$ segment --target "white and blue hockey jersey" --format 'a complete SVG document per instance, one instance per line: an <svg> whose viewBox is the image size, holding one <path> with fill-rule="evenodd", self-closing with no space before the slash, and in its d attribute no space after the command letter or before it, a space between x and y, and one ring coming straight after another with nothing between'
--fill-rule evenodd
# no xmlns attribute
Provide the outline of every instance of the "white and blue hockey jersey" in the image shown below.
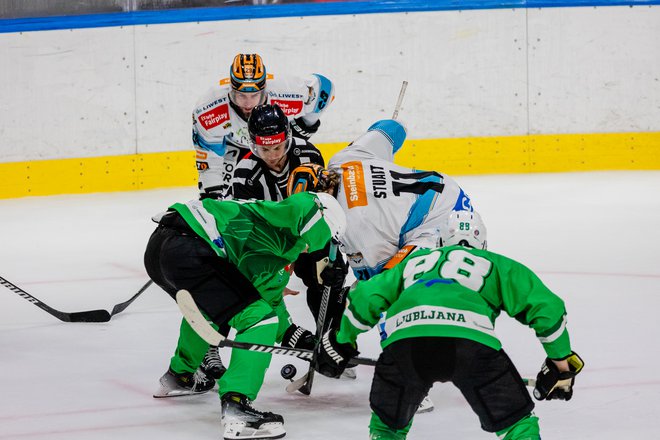
<svg viewBox="0 0 660 440"><path fill-rule="evenodd" d="M399 262L415 248L436 248L440 243L440 231L444 226L450 213L456 210L472 210L470 198L453 179L439 172L416 170L393 164L394 155L401 147L406 137L406 130L402 124L394 120L381 120L372 125L367 132L331 158L327 168L341 175L337 198L347 215L348 229L340 248L347 256L350 265L358 279L366 279Z"/></svg>

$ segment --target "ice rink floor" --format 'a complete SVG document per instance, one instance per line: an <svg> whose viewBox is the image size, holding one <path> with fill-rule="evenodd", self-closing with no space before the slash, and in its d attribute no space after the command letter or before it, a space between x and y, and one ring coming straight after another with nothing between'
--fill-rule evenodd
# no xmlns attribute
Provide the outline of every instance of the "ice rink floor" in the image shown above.
<svg viewBox="0 0 660 440"><path fill-rule="evenodd" d="M457 177L488 225L489 249L519 260L537 272L547 285L566 300L573 346L587 364L578 377L573 400L569 402L537 402L535 413L540 417L543 439L660 439L660 172L592 173ZM151 397L175 347L180 317L176 304L154 285L124 312L103 324L61 322L0 285L0 440L65 440L212 440L221 439L220 406L216 392L190 398L156 399ZM155 226L149 217L175 202L195 198L194 189L167 190L0 200L0 275L56 309L67 311L106 309L129 298L148 280L141 260L148 237ZM288 440L368 439L368 393L373 369L359 366L357 381L317 378L311 397L286 394L279 369L294 358L275 356L255 407L283 414ZM431 391L436 411L416 417L409 439L488 439L496 436L481 431L476 417L453 386L438 384ZM497 332L523 376L534 377L545 356L532 331L503 315L497 322ZM286 298L295 321L310 328L314 326L302 295ZM362 356L378 356L378 337L370 331L359 339ZM305 363L294 360L301 373ZM223 349L221 353L226 361L230 353Z"/></svg>

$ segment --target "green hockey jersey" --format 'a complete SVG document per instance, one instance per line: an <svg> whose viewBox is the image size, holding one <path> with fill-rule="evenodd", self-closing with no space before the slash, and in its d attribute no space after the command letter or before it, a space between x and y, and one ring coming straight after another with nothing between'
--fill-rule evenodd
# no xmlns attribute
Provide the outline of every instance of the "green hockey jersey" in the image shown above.
<svg viewBox="0 0 660 440"><path fill-rule="evenodd" d="M299 193L279 202L265 201L246 201L206 199L174 204L169 208L177 211L196 233L212 247L218 255L231 261L252 283L266 301L275 309L282 303L282 292L289 280L289 274L284 268L296 260L300 254L306 250L312 252L324 248L331 238L331 233L321 214L320 203L314 193Z"/></svg>
<svg viewBox="0 0 660 440"><path fill-rule="evenodd" d="M492 252L456 246L418 250L393 268L357 285L349 294L348 306L343 318L337 338L339 342L355 343L357 336L373 327L378 322L382 312L386 312L384 329L387 336L382 342L383 347L403 338L434 336L439 337L456 337L470 339L499 350L502 345L495 333L494 322L502 311L534 330L549 358L561 358L571 353L569 335L567 331L564 302L546 287L532 271L520 263Z"/></svg>

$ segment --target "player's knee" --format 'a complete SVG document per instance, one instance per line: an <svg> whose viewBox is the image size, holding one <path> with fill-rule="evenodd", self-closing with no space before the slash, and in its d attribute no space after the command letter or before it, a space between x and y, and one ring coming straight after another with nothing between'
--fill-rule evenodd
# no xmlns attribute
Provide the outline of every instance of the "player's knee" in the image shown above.
<svg viewBox="0 0 660 440"><path fill-rule="evenodd" d="M474 389L477 400L470 403L479 417L483 430L490 432L496 432L512 425L532 412L534 404L515 371L508 370L495 379L480 387Z"/></svg>
<svg viewBox="0 0 660 440"><path fill-rule="evenodd" d="M230 321L230 325L237 330L237 333L240 334L248 330L252 330L267 324L273 324L276 332L278 322L278 318L275 312L269 304L265 300L261 299L250 304L235 315Z"/></svg>
<svg viewBox="0 0 660 440"><path fill-rule="evenodd" d="M370 393L370 405L373 411L385 425L394 430L399 430L408 426L424 397L428 392L429 388L420 383L416 384L407 383L394 360L384 353L379 360L374 373L374 378Z"/></svg>

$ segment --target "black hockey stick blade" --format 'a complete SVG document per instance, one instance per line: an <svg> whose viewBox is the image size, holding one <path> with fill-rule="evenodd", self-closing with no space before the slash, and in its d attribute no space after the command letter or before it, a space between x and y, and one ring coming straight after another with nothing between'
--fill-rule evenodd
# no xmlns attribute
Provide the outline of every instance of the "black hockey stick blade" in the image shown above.
<svg viewBox="0 0 660 440"><path fill-rule="evenodd" d="M111 315L108 311L100 309L96 309L98 310L93 310L77 312L73 312L67 313L63 312L64 317L54 315L63 321L68 322L77 323L75 322L94 323L98 323L107 322L111 320ZM63 319L66 317L68 319Z"/></svg>
<svg viewBox="0 0 660 440"><path fill-rule="evenodd" d="M109 312L100 309L80 312L62 312L51 307L14 284L2 277L0 277L0 283L23 298L60 320L64 322L106 322L110 320L111 316Z"/></svg>
<svg viewBox="0 0 660 440"><path fill-rule="evenodd" d="M54 309L14 284L0 276L0 284L6 287L25 299L61 321L75 323L79 322L92 323L100 323L110 321L111 317L123 311L141 294L152 284L151 280L147 283L132 297L128 300L114 306L112 313L105 310L99 309L77 312L65 312Z"/></svg>

